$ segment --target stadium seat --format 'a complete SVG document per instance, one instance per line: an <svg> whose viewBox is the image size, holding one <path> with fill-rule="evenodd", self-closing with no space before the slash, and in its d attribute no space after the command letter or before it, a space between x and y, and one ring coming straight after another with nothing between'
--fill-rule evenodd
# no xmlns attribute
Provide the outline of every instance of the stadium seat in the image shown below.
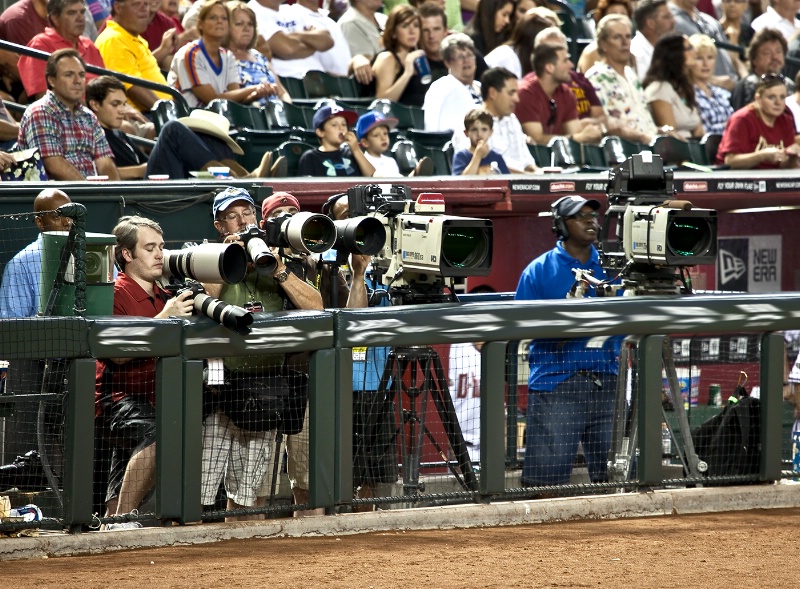
<svg viewBox="0 0 800 589"><path fill-rule="evenodd" d="M313 120L314 110L312 107L293 103L283 103L282 105L284 114L289 126L307 129L313 128Z"/></svg>
<svg viewBox="0 0 800 589"><path fill-rule="evenodd" d="M567 137L561 136L556 136L549 141L547 147L551 154L551 165L566 168L578 167L580 164L573 152L571 142Z"/></svg>
<svg viewBox="0 0 800 589"><path fill-rule="evenodd" d="M406 176L415 169L418 162L416 151L413 142L407 139L398 139L391 149L392 156L397 163L401 173Z"/></svg>
<svg viewBox="0 0 800 589"><path fill-rule="evenodd" d="M712 133L707 133L700 139L700 145L704 147L708 163L712 165L716 164L716 159L718 148L722 138L722 134Z"/></svg>
<svg viewBox="0 0 800 589"><path fill-rule="evenodd" d="M156 134L158 135L161 129L168 121L177 119L183 117L188 116L189 112L184 107L183 103L177 103L171 100L157 100L152 109Z"/></svg>
<svg viewBox="0 0 800 589"><path fill-rule="evenodd" d="M239 161L247 170L251 170L259 165L264 154L268 151L275 151L285 142L291 139L292 129L255 130L247 129L238 130L234 138L244 151L244 155L239 157Z"/></svg>
<svg viewBox="0 0 800 589"><path fill-rule="evenodd" d="M332 97L343 98L359 98L361 91L360 86L354 77L335 76L322 71L312 70L307 72L302 81L306 96L310 98Z"/></svg>
<svg viewBox="0 0 800 589"><path fill-rule="evenodd" d="M289 122L285 107L286 105L281 101L269 101L263 108L268 128L270 129L277 128L285 128L293 126Z"/></svg>
<svg viewBox="0 0 800 589"><path fill-rule="evenodd" d="M287 176L292 177L297 176L297 170L300 158L302 154L311 149L315 149L313 145L301 141L289 140L281 144L278 149L278 153L282 156L286 158L287 164Z"/></svg>
<svg viewBox="0 0 800 589"><path fill-rule="evenodd" d="M441 147L427 146L412 140L414 151L418 160L426 157L430 158L434 166L434 175L447 176L452 174L452 168L453 150L452 143L449 141Z"/></svg>
<svg viewBox="0 0 800 589"><path fill-rule="evenodd" d="M632 155L640 153L644 149L649 149L649 147L644 145L629 141L618 136L607 136L601 140L600 145L604 152L607 164L611 167L622 162Z"/></svg>
<svg viewBox="0 0 800 589"><path fill-rule="evenodd" d="M652 141L649 147L652 152L660 156L665 166L679 167L685 162L692 162L692 156L687 142L668 135L658 135Z"/></svg>
<svg viewBox="0 0 800 589"><path fill-rule="evenodd" d="M606 160L605 154L601 146L597 144L580 143L570 140L572 151L579 162L583 171L600 171L608 169L608 164Z"/></svg>
<svg viewBox="0 0 800 589"><path fill-rule="evenodd" d="M292 98L293 102L299 99L304 99L309 98L306 93L303 80L296 78L279 76L280 82Z"/></svg>
<svg viewBox="0 0 800 589"><path fill-rule="evenodd" d="M552 165L551 156L551 152L547 146L535 144L528 144L528 149L533 157L538 167L547 167Z"/></svg>
<svg viewBox="0 0 800 589"><path fill-rule="evenodd" d="M232 129L242 130L244 129L259 130L269 130L264 110L260 107L243 105L235 102L222 99L214 99L207 105L206 109L215 112L224 116L230 121Z"/></svg>
<svg viewBox="0 0 800 589"><path fill-rule="evenodd" d="M369 109L380 112L386 116L398 119L397 129L424 129L424 111L419 107L411 106L391 101L387 99L376 99L370 104Z"/></svg>
<svg viewBox="0 0 800 589"><path fill-rule="evenodd" d="M319 139L314 130L310 128L293 128L291 134L292 138L313 145L318 145Z"/></svg>
<svg viewBox="0 0 800 589"><path fill-rule="evenodd" d="M453 131L427 131L420 129L405 129L403 135L417 144L428 148L442 150L452 139Z"/></svg>

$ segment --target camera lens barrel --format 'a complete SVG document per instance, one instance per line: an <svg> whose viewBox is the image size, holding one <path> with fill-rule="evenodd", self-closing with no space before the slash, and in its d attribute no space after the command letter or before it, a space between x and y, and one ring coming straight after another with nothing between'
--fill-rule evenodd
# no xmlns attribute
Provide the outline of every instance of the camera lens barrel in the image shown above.
<svg viewBox="0 0 800 589"><path fill-rule="evenodd" d="M244 279L247 267L247 253L237 244L219 244L205 243L181 250L173 251L165 250L162 272L163 276L168 279L173 277L183 279L188 278L203 282L236 284Z"/></svg>
<svg viewBox="0 0 800 589"><path fill-rule="evenodd" d="M251 313L242 308L235 305L229 304L203 293L195 294L194 301L194 308L196 312L201 313L228 328L238 330L248 327L253 323L253 317Z"/></svg>
<svg viewBox="0 0 800 589"><path fill-rule="evenodd" d="M375 255L383 249L386 239L386 230L383 224L378 218L368 216L334 221L337 233L337 237L335 245L336 249L356 254L369 255Z"/></svg>

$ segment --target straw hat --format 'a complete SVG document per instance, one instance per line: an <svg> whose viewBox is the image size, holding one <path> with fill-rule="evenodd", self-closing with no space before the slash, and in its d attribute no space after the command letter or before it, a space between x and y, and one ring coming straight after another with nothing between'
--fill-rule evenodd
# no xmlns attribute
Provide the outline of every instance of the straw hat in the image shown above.
<svg viewBox="0 0 800 589"><path fill-rule="evenodd" d="M236 155L243 155L243 150L230 136L230 121L222 115L211 111L199 109L191 110L190 116L180 118L177 120L196 132L208 134L226 143Z"/></svg>

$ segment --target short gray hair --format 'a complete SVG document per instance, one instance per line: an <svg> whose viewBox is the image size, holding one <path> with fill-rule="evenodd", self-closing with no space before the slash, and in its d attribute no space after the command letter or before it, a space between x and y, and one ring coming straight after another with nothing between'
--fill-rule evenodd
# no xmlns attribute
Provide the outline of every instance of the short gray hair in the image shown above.
<svg viewBox="0 0 800 589"><path fill-rule="evenodd" d="M440 50L442 57L445 62L452 61L456 50L460 49L469 51L475 54L475 48L474 43L470 37L463 33L455 33L445 37L442 41L440 46Z"/></svg>
<svg viewBox="0 0 800 589"><path fill-rule="evenodd" d="M632 29L632 24L629 16L613 13L605 16L598 22L596 30L596 40L598 48L598 53L603 57L603 52L599 44L610 36L609 25L611 25L619 23L626 24L631 31Z"/></svg>
<svg viewBox="0 0 800 589"><path fill-rule="evenodd" d="M549 43L553 44L552 38L557 36L563 46L567 46L567 37L561 30L559 27L551 26L540 31L536 36L534 42L534 48L535 48L544 43Z"/></svg>

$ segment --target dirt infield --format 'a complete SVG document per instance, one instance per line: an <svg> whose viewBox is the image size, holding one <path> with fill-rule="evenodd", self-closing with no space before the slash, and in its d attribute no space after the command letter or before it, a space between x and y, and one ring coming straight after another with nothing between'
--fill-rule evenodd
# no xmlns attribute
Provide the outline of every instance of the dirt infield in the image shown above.
<svg viewBox="0 0 800 589"><path fill-rule="evenodd" d="M496 588L525 587L575 587L746 588L785 588L793 585L800 572L800 563L795 555L800 525L800 509L777 509L713 514L598 521L569 522L481 529L375 533L337 537L293 538L236 541L172 548L139 550L93 556L70 557L4 563L0 570L0 583L15 588L153 589L254 588L258 587L400 589L422 587Z"/></svg>

